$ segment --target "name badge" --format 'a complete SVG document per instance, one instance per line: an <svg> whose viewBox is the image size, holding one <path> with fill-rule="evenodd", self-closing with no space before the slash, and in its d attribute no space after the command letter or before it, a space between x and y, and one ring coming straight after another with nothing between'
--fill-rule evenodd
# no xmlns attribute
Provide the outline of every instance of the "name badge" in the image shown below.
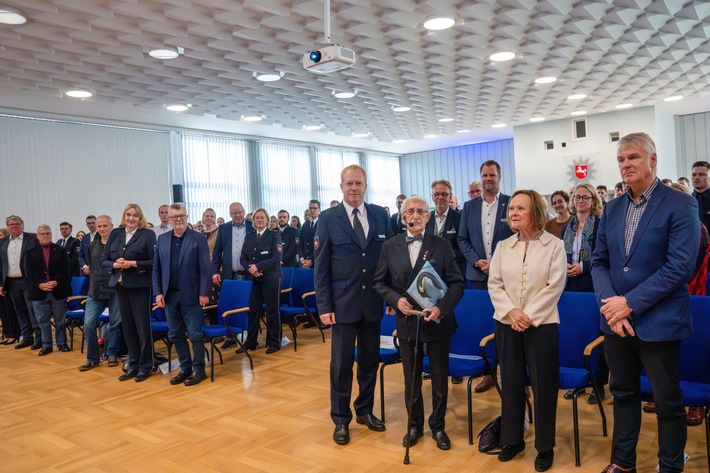
<svg viewBox="0 0 710 473"><path fill-rule="evenodd" d="M378 234L378 238L383 238L387 237L383 234L380 234L379 236Z"/></svg>
<svg viewBox="0 0 710 473"><path fill-rule="evenodd" d="M269 254L269 251L261 251L261 253L259 254L266 255L264 254Z"/></svg>
<svg viewBox="0 0 710 473"><path fill-rule="evenodd" d="M446 232L448 234L455 234L456 232L456 230L455 229L451 229Z"/></svg>

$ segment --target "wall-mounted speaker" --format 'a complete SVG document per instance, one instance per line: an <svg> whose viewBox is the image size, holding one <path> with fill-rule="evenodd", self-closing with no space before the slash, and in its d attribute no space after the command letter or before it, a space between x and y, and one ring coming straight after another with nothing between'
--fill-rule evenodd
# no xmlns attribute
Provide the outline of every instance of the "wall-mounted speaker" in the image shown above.
<svg viewBox="0 0 710 473"><path fill-rule="evenodd" d="M176 184L172 186L173 190L173 200L172 198L173 203L177 202L181 202L184 203L183 186L183 185Z"/></svg>

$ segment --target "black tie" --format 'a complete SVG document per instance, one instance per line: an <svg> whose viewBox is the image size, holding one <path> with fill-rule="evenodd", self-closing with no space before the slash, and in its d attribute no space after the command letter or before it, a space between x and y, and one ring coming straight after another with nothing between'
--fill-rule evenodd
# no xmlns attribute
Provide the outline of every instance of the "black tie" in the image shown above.
<svg viewBox="0 0 710 473"><path fill-rule="evenodd" d="M65 241L67 240L63 239L62 238L60 245L62 247L66 246L65 245Z"/></svg>
<svg viewBox="0 0 710 473"><path fill-rule="evenodd" d="M357 238L361 247L361 248L365 248L366 244L366 238L364 230L362 225L358 217L359 212L359 208L354 208L352 212L353 218L353 227Z"/></svg>
<svg viewBox="0 0 710 473"><path fill-rule="evenodd" d="M423 241L423 236L424 235L420 234L416 236L406 236L406 242L409 243L413 242L414 241Z"/></svg>

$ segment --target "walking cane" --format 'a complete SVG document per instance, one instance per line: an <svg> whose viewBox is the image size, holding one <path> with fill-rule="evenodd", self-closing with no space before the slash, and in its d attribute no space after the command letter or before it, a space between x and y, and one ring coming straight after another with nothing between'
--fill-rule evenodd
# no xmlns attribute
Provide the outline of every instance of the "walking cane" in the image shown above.
<svg viewBox="0 0 710 473"><path fill-rule="evenodd" d="M404 313L408 316L416 316L417 320L415 340L414 357L414 362L412 366L412 371L411 386L409 398L409 404L407 426L407 438L405 454L403 462L406 466L410 463L409 456L409 450L411 442L411 425L413 405L414 395L414 386L416 381L419 346L419 338L422 318L428 315L426 312L414 310L408 310Z"/></svg>

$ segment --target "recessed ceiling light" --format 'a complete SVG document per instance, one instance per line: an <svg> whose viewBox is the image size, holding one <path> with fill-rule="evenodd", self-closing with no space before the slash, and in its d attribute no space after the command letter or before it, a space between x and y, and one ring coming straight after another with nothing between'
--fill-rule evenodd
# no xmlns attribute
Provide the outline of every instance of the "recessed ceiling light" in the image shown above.
<svg viewBox="0 0 710 473"><path fill-rule="evenodd" d="M6 7L2 6L4 7L0 7L0 24L19 25L27 23L27 17L23 13L16 9L10 7Z"/></svg>
<svg viewBox="0 0 710 473"><path fill-rule="evenodd" d="M176 59L179 55L179 51L172 49L155 49L150 51L149 50L149 55L154 58L164 60Z"/></svg>
<svg viewBox="0 0 710 473"><path fill-rule="evenodd" d="M424 22L423 26L428 30L437 31L447 29L451 27L455 24L455 20L453 18L443 17L437 18L432 18Z"/></svg>
<svg viewBox="0 0 710 473"><path fill-rule="evenodd" d="M534 117L529 119L530 122L540 122L545 120L545 118L543 117Z"/></svg>
<svg viewBox="0 0 710 473"><path fill-rule="evenodd" d="M254 72L253 75L257 80L264 82L272 82L280 80L283 76L283 72L279 73L274 72L266 73L260 73Z"/></svg>
<svg viewBox="0 0 710 473"><path fill-rule="evenodd" d="M369 133L365 132L360 132L358 133L353 133L353 135L351 136L358 138L364 138L369 136Z"/></svg>
<svg viewBox="0 0 710 473"><path fill-rule="evenodd" d="M425 137L423 138L428 139L436 138L439 136L436 134L427 134L423 136Z"/></svg>
<svg viewBox="0 0 710 473"><path fill-rule="evenodd" d="M497 123L492 125L493 128L502 128L507 126L507 124L503 123Z"/></svg>
<svg viewBox="0 0 710 473"><path fill-rule="evenodd" d="M406 106L393 106L392 109L395 112L407 112L411 110L411 108Z"/></svg>
<svg viewBox="0 0 710 473"><path fill-rule="evenodd" d="M396 144L405 143L408 141L405 139L396 139L392 141L394 142L392 143L398 143Z"/></svg>
<svg viewBox="0 0 710 473"><path fill-rule="evenodd" d="M682 95L679 95L675 96L671 96L664 99L664 101L669 102L682 100L684 98Z"/></svg>
<svg viewBox="0 0 710 473"><path fill-rule="evenodd" d="M456 131L458 132L456 133L467 133L471 131L470 129L461 129Z"/></svg>
<svg viewBox="0 0 710 473"><path fill-rule="evenodd" d="M316 131L321 129L322 127L322 125L318 124L314 124L312 125L304 125L303 129L309 131Z"/></svg>
<svg viewBox="0 0 710 473"><path fill-rule="evenodd" d="M541 77L537 78L534 82L537 84L548 84L557 81L557 78L553 76L545 76L547 77Z"/></svg>
<svg viewBox="0 0 710 473"><path fill-rule="evenodd" d="M85 90L73 90L65 92L65 96L66 95L73 98L88 98L93 96L93 93Z"/></svg>
<svg viewBox="0 0 710 473"><path fill-rule="evenodd" d="M250 115L248 116L242 116L242 118L244 121L251 122L258 122L263 120L263 117L260 115Z"/></svg>
<svg viewBox="0 0 710 473"><path fill-rule="evenodd" d="M617 109L624 109L633 107L633 104L629 103L625 103L614 106Z"/></svg>
<svg viewBox="0 0 710 473"><path fill-rule="evenodd" d="M579 116L588 114L587 113L587 111L574 111L569 114L573 116Z"/></svg>
<svg viewBox="0 0 710 473"><path fill-rule="evenodd" d="M337 91L333 90L332 95L340 99L347 99L355 97L357 93L357 91Z"/></svg>
<svg viewBox="0 0 710 473"><path fill-rule="evenodd" d="M495 53L490 55L489 59L492 61L497 62L502 62L506 61L511 60L516 57L515 53L504 51L506 52L501 52Z"/></svg>
<svg viewBox="0 0 710 473"><path fill-rule="evenodd" d="M191 106L184 104L174 104L172 105L168 105L166 108L167 110L175 112L182 112L187 110Z"/></svg>
<svg viewBox="0 0 710 473"><path fill-rule="evenodd" d="M571 100L580 100L585 98L588 96L585 94L573 94L569 96L568 95L567 100L573 101Z"/></svg>
<svg viewBox="0 0 710 473"><path fill-rule="evenodd" d="M448 117L446 118L442 118L438 119L438 122L442 123L446 123L454 121L454 118L450 118Z"/></svg>

